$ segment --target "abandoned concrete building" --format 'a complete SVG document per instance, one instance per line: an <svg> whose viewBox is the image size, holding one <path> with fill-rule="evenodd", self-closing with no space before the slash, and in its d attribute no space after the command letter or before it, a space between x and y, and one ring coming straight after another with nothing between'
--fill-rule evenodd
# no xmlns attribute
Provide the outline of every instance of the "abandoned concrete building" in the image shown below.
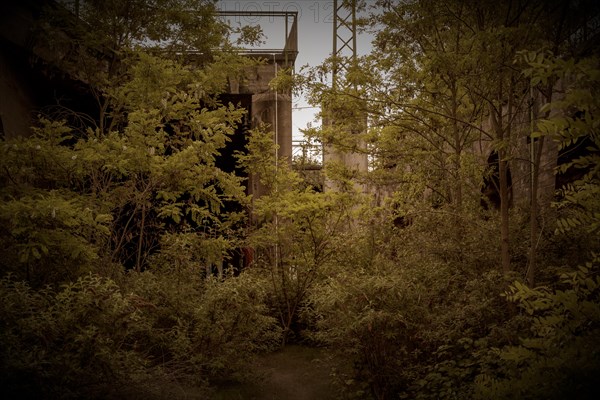
<svg viewBox="0 0 600 400"><path fill-rule="evenodd" d="M35 27L44 3L57 7L63 6L55 1L25 0L21 2L3 3L0 19L0 138L11 138L30 135L31 127L40 111L59 106L65 109L71 109L92 115L95 105L89 86L53 64L44 48L40 48L35 36ZM278 92L271 89L268 84L282 68L293 68L298 53L297 22L297 12L233 12L222 11L216 16L221 18L244 17L277 19L286 29L282 47L271 49L254 48L240 51L242 55L256 59L260 58L264 61L248 70L244 81L230 79L228 92L221 96L222 103L240 104L247 112L247 119L237 129L231 141L224 150L220 166L226 170L233 170L232 156L234 151L244 149L246 131L259 124L266 124L273 130L279 158L292 159L292 100L290 92ZM248 192L258 194L261 190L258 180L250 178Z"/></svg>
<svg viewBox="0 0 600 400"><path fill-rule="evenodd" d="M45 59L43 50L36 47L32 32L42 1L24 0L20 2L3 3L0 21L0 137L9 138L27 134L38 110L58 104L67 108L76 106L84 112L94 107L87 85L59 70ZM281 68L293 68L298 52L298 15L294 12L220 12L221 17L264 17L280 19L285 26L285 34L282 47L273 49L252 49L241 51L244 56L266 60L263 64L253 67L245 81L230 80L228 92L221 97L225 102L240 103L248 112L248 121L239 127L232 141L224 153L231 155L233 151L243 149L246 130L261 123L268 124L274 132L274 140L278 147L278 157L292 160L292 102L291 93L276 92L269 87L269 83ZM527 133L537 110L542 105L533 98L532 103L519 118L522 133L514 143L514 157L509 166L512 178L513 198L515 203L527 203L530 197L532 144ZM561 157L555 144L548 141L543 148L538 196L543 203L548 203L556 190L561 184L553 172ZM344 32L341 27L353 27L352 14L344 13L340 4L335 13L333 54L342 54L342 50L349 50L351 54L356 55L356 34L353 29ZM573 36L583 52L598 50L593 44L598 35L599 17L591 17ZM350 168L365 171L369 168L365 154L342 154L326 149L323 161L341 161ZM498 162L489 140L483 139L474 143L472 152L479 155L483 163L493 165ZM250 179L248 192L260 195L261 189L257 180ZM311 165L314 181L321 179L318 165ZM487 182L489 189L493 190L493 182Z"/></svg>

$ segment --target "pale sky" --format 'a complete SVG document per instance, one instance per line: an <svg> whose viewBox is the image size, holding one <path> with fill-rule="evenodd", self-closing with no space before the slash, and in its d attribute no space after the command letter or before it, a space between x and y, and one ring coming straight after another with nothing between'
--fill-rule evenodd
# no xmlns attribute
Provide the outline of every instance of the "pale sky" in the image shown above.
<svg viewBox="0 0 600 400"><path fill-rule="evenodd" d="M218 8L224 11L298 11L298 44L299 52L295 65L297 72L303 65L317 66L332 53L333 46L333 1L306 0L302 1L272 1L266 0L252 1L230 0L221 0L216 3ZM260 25L267 38L262 48L276 48L280 49L284 48L285 27L284 18L270 18L244 17L234 20L244 25ZM305 129L310 122L314 126L319 126L321 121L314 121L317 110L309 107L304 98L293 98L293 123L292 134L295 141L303 138L300 129ZM358 36L357 51L360 55L369 52L370 38Z"/></svg>

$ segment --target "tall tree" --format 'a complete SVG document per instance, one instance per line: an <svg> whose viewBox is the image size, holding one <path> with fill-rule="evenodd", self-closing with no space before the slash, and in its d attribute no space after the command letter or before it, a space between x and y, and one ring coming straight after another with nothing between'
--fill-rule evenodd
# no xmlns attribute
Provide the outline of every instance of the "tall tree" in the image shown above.
<svg viewBox="0 0 600 400"><path fill-rule="evenodd" d="M40 272L38 283L56 280L44 273L64 263L69 265L61 279L68 279L92 265L125 264L138 270L143 269L160 246L166 251L172 234L195 241L193 246L208 251L196 253L199 263L216 262L235 239L234 230L239 228L244 216L240 209L227 208L231 203L246 204L241 178L217 168L217 160L246 111L219 101L219 95L226 89L228 76L238 76L249 61L237 55L228 43L223 26L213 18L214 4L207 2L168 1L146 2L115 1L111 2L80 1L79 18L60 7L48 9L41 19L37 45L57 56L47 60L60 64L65 72L89 87L98 102L98 114L86 117L84 126L75 126L72 119L44 122L31 139L20 138L3 146L2 171L4 183L2 213L6 251L19 256L7 259L6 269L22 266ZM35 213L22 214L27 208L38 209ZM59 243L78 242L65 247Z"/></svg>
<svg viewBox="0 0 600 400"><path fill-rule="evenodd" d="M374 51L360 60L358 68L351 69L345 77L353 90L342 91L319 82L312 87L315 102L326 102L329 110L333 110L351 124L353 112L367 113L369 117L369 132L365 137L372 159L371 184L392 192L412 193L413 198L427 198L432 205L448 204L459 216L465 206L472 211L479 203L486 159L498 159L487 174L495 173L499 200L499 232L502 258L501 267L505 274L511 270L510 231L509 209L512 203L513 181L528 179L518 174L511 180L510 167L520 155L530 130L531 94L529 79L522 74L523 65L515 61L521 50L563 47L567 26L575 26L580 8L565 7L563 2L528 1L476 2L452 1L440 2L422 0L405 2L378 1L374 4L369 23L375 34ZM536 157L532 159L531 212L531 247L535 244L537 233L537 191L544 141L536 141ZM338 145L342 151L355 143L341 130L336 134L324 128L321 137ZM548 102L552 86L540 89ZM535 255L533 249L530 253L530 264L534 269ZM332 67L326 63L319 72L327 71Z"/></svg>

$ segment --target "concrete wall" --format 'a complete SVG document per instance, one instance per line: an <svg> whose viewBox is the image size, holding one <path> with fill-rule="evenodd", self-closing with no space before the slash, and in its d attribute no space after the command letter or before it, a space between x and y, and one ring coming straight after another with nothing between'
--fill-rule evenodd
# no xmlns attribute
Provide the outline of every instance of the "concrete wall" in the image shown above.
<svg viewBox="0 0 600 400"><path fill-rule="evenodd" d="M0 51L0 117L2 132L0 132L0 136L8 139L20 136L29 136L35 115L35 109L37 105L35 89L23 66L21 57L17 57L14 52L2 48Z"/></svg>
<svg viewBox="0 0 600 400"><path fill-rule="evenodd" d="M235 92L252 95L251 116L252 128L265 123L273 133L273 139L278 147L277 156L279 162L284 162L291 165L292 153L292 97L290 92L281 93L273 91L269 86L269 82L276 76L276 72L286 65L282 60L268 60L266 64L251 67L246 71L244 79L238 82L230 82L230 92ZM258 177L250 177L250 193L256 196L266 193L266 189L259 182Z"/></svg>
<svg viewBox="0 0 600 400"><path fill-rule="evenodd" d="M0 126L1 130L0 137L11 138L24 135L29 135L33 119L32 111L37 104L35 88L29 73L28 56L27 48L31 46L32 36L31 32L34 24L34 15L36 8L32 1L24 0L20 2L11 1L0 4Z"/></svg>
<svg viewBox="0 0 600 400"><path fill-rule="evenodd" d="M285 158L291 162L292 150L292 97L290 92L283 93L274 91L269 87L269 83L276 75L277 71L286 66L283 62L276 60L271 60L267 58L267 63L249 68L245 74L245 78L240 82L230 86L232 92L238 89L239 93L252 94L252 113L251 117L253 126L257 126L261 123L267 124L275 134L274 139L279 146L278 154L280 158Z"/></svg>
<svg viewBox="0 0 600 400"><path fill-rule="evenodd" d="M512 205L525 208L529 207L531 201L533 154L539 150L539 142L530 140L530 134L535 128L531 121L539 118L539 110L543 104L542 99L534 98L530 107L524 107L515 117L507 151L509 159L508 163L512 182ZM554 198L556 182L555 170L557 165L558 155L558 147L550 137L545 137L541 153L537 199L541 207L548 207ZM482 138L473 144L473 152L480 157L480 162L484 166L493 150L492 141L488 138ZM491 122L486 122L481 129L491 133Z"/></svg>

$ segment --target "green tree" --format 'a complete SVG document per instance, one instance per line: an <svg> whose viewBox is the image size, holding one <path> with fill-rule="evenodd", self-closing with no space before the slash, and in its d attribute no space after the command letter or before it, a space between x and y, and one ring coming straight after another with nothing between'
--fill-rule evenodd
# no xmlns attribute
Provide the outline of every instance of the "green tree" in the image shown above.
<svg viewBox="0 0 600 400"><path fill-rule="evenodd" d="M151 53L156 53L168 59L184 61L193 59L197 64L210 62L219 49L227 45L227 27L215 17L215 3L209 0L177 0L137 1L115 0L105 2L92 0L81 0L73 3L65 1L54 7L44 7L36 37L37 47L45 59L88 86L98 106L97 114L85 121L93 123L101 133L108 133L123 126L126 110L126 105L116 89L129 80L128 59L136 59L136 52L140 50ZM207 94L214 94L223 81L215 79L204 88ZM216 74L227 70L215 69Z"/></svg>
<svg viewBox="0 0 600 400"><path fill-rule="evenodd" d="M494 237L489 234L494 228L492 224L476 221L462 226L464 235L470 239L458 246L446 239L454 229L454 220L445 213L423 213L408 227L398 228L393 225L393 212L385 207L376 208L369 206L361 209L341 251L337 252L325 268L325 277L317 282L309 292L310 306L305 312L316 325L315 338L330 346L333 352L350 361L352 368L342 368L336 372L349 398L467 398L471 395L473 374L479 369L478 361L472 360L471 351L476 348L475 342L490 334L490 342L495 343L504 332L499 328L508 318L509 311L500 295L504 286L502 274L495 270L499 257L491 258L486 255L500 247L493 248Z"/></svg>
<svg viewBox="0 0 600 400"><path fill-rule="evenodd" d="M527 317L529 330L518 344L491 350L500 360L500 364L477 376L476 393L480 398L518 398L532 399L543 398L558 399L574 393L581 398L595 398L599 394L595 378L599 368L600 344L598 340L599 303L598 251L600 243L598 236L598 197L599 161L598 124L595 117L599 111L596 93L600 77L597 58L593 57L580 60L562 59L539 53L531 53L525 56L530 66L527 72L535 83L543 84L560 80L566 89L553 101L546 104L543 111L547 117L538 121L533 137L546 137L558 142L560 149L576 143L585 144L586 152L559 167L558 173L564 173L573 169L581 171L580 178L562 188L562 200L556 203L558 209L557 234L577 234L576 229L583 229L590 240L591 261L577 267L575 271L563 272L556 283L532 289L516 281L506 294L507 298L517 304Z"/></svg>
<svg viewBox="0 0 600 400"><path fill-rule="evenodd" d="M346 252L351 260L344 264L336 258L326 280L317 283L310 294L321 339L350 354L360 372L353 376L370 389L373 397L383 398L401 393L409 398L468 398L474 394L473 380L479 373L511 374L496 363L488 348L514 343L531 321L498 297L516 265L524 267L529 252L528 278L533 286L539 230L538 181L546 144L534 133L535 157L528 160L533 174L530 196L531 206L527 215L520 207L509 213L511 187L507 172L521 155L532 126L547 126L548 131L579 132L590 153L562 168L584 165L581 186L566 187L566 196L577 193L582 202L595 208L596 180L588 171L595 171L595 148L587 134L595 135L593 112L584 118L585 110L595 108L593 69L572 74L580 78L563 80L561 84L581 97L566 104L553 101L559 89L553 63L539 69L535 57L524 60L521 49L537 54L552 48L561 56L577 49L568 39L576 29L587 6L552 2L428 2L379 2L372 17L376 50L343 77L348 84L332 88L318 79L331 71L332 60L311 71L313 101L342 120L342 125L311 131L325 143L337 145L341 152L361 150L357 144L363 139L372 158L372 169L363 179L389 195L389 202L381 202L384 219L375 219L377 227L355 232ZM499 216L483 220L478 209L484 172L485 159L492 150L498 153L500 208ZM582 216L559 220L560 229L581 227L580 219L589 221L592 214L568 201L560 211ZM369 122L367 135L349 135L352 125L367 113ZM531 99L547 106L531 117ZM555 300L547 315L563 313ZM571 116L564 120L557 112L563 105ZM529 243L520 227L530 223ZM490 272L492 266L501 270L505 278ZM513 172L513 181L526 178ZM589 242L595 250L597 241L594 237ZM367 394L359 384L359 397ZM582 85L568 85L581 78ZM378 232L380 226L387 227L387 233ZM564 138L563 146L573 144ZM506 380L505 389L514 381Z"/></svg>
<svg viewBox="0 0 600 400"><path fill-rule="evenodd" d="M6 398L32 397L67 398L145 397L158 398L183 396L180 385L196 387L203 399L208 395L206 386L222 379L242 379L252 356L280 342L280 331L266 309L266 280L257 275L206 277L206 268L222 261L227 251L244 240L247 198L242 178L218 168L218 158L247 111L232 104L223 104L218 98L227 88L228 77L239 77L250 61L238 56L227 40L221 24L213 19L214 4L207 2L163 1L155 2L79 2L81 20L66 16L59 7L45 15L39 30L47 33L45 47L64 57L47 61L59 63L77 82L87 84L98 102L98 114L82 118L74 109L42 118L32 134L1 143L0 240L4 243L0 264L2 297L7 300L0 311L1 391Z"/></svg>
<svg viewBox="0 0 600 400"><path fill-rule="evenodd" d="M84 137L79 137L73 146L67 144L73 140L70 128L51 122L33 137L4 143L3 171L5 184L4 199L20 200L35 194L43 197L60 192L67 203L45 206L41 209L49 220L58 222L55 217L63 218L62 209L72 203L90 212L86 213L74 211L76 219L89 214L92 219L86 222L92 230L100 222L106 227L95 235L90 233L84 238L99 249L97 253L104 261L129 264L139 271L148 262L147 258L159 243L161 235L170 231L184 232L192 229L207 240L217 239L233 230L243 217L240 212L222 213L227 201L245 203L241 178L216 168L216 159L245 112L230 105L222 105L212 111L202 106L198 93L202 87L195 70L142 53L132 69L131 81L119 88L128 107L127 126L123 131L106 134L91 131ZM15 246L28 246L34 257L23 255L20 262L27 263L49 246L36 248L35 241L11 215L10 203L6 203L6 218L14 219L6 233ZM99 241L101 233L109 234L110 240ZM83 251L71 246L74 252ZM35 230L35 224L28 227ZM30 232L38 236L42 233Z"/></svg>
<svg viewBox="0 0 600 400"><path fill-rule="evenodd" d="M598 339L600 316L598 261L597 255L593 260L574 272L563 274L560 280L562 288L551 289L546 287L530 288L518 282L514 283L507 295L508 299L517 303L529 317L530 331L528 336L521 339L520 344L493 350L493 354L500 360L501 369L491 369L486 373L479 375L476 380L476 398L497 399L521 398L526 399L561 399L566 396L576 394L578 398L587 399L597 398L599 392L595 378L600 370L600 343Z"/></svg>
<svg viewBox="0 0 600 400"><path fill-rule="evenodd" d="M351 195L342 193L318 193L305 186L298 175L285 160L275 163L276 154L271 132L256 130L251 133L248 156L240 155L240 161L249 170L258 174L265 190L264 194L253 201L252 217L255 227L249 236L249 240L256 252L256 267L270 277L272 296L272 304L280 320L283 331L283 339L284 343L298 333L298 325L302 308L307 305L309 291L322 277L327 266L339 251L343 251L346 236L351 225L352 209L357 200Z"/></svg>
<svg viewBox="0 0 600 400"><path fill-rule="evenodd" d="M341 80L345 83L334 88L318 78L331 71L337 60L331 60L309 73L312 100L346 125L313 130L313 134L343 152L361 151L361 140L371 157L371 170L367 179L370 185L386 195L399 192L405 203L398 205L401 213L425 207L444 205L457 211L457 225L461 224L461 209L472 214L482 200L481 189L485 177L495 183L499 198L499 225L502 259L500 267L506 275L512 268L510 212L514 191L520 198L530 197L531 222L529 263L534 270L539 217L538 192L541 156L545 150L543 140L534 142L535 156L531 161L532 178L531 190L517 194L517 186L512 183L530 179L514 165L520 162L529 131L532 95L542 103L552 100L552 82L531 89L529 78L522 74L523 64L514 61L521 50L550 49L566 54L576 49L569 37L590 9L587 3L574 5L557 2L527 1L518 4L512 1L494 2L437 2L431 1L397 2L375 2L368 24L375 34L374 52L360 59ZM365 135L347 134L367 115L369 129ZM497 162L485 171L489 153L497 154Z"/></svg>
<svg viewBox="0 0 600 400"><path fill-rule="evenodd" d="M99 114L85 119L85 127L75 123L76 110L61 114L65 121L43 120L33 137L4 143L2 163L4 237L8 244L5 268L26 275L36 269L40 284L54 280L44 276L53 270L64 279L72 278L76 270L114 264L124 264L139 271L148 265L149 255L156 252L164 234L195 232L211 250L200 263L216 263L236 240L234 231L241 229L246 201L241 178L218 169L216 161L246 111L229 104L222 104L218 97L227 87L228 77L240 75L251 62L237 55L227 40L223 26L214 19L212 4L201 2L193 8L187 2L131 3L81 2L80 20L64 14L61 7L46 12L40 22L40 37L49 41L44 48L65 56L57 61L69 73L92 74L73 76L88 85L98 102ZM66 54L57 49L71 49ZM40 211L28 212L28 207ZM212 48L221 44L222 50ZM38 231L35 224L45 228Z"/></svg>

